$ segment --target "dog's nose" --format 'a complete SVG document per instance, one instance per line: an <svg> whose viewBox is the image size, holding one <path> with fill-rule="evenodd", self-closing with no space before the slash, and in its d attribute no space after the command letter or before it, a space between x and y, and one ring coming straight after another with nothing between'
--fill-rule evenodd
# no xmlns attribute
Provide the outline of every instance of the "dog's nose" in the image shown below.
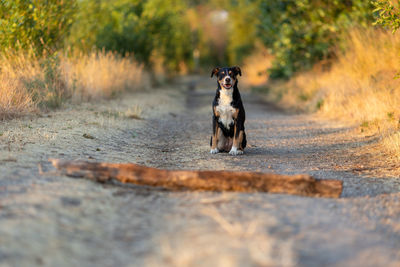
<svg viewBox="0 0 400 267"><path fill-rule="evenodd" d="M228 77L224 80L226 80L226 82L230 82L232 80Z"/></svg>

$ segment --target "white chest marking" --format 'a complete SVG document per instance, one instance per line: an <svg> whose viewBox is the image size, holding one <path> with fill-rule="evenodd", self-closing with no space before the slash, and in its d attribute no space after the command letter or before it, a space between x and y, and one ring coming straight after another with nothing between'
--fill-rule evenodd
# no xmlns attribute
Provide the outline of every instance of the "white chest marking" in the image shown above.
<svg viewBox="0 0 400 267"><path fill-rule="evenodd" d="M231 90L227 90L222 88L220 91L220 96L218 104L217 108L216 106L216 111L220 113L219 122L220 122L228 129L230 129L230 124L233 123L233 115L235 111L235 109L231 106L232 98L232 88Z"/></svg>

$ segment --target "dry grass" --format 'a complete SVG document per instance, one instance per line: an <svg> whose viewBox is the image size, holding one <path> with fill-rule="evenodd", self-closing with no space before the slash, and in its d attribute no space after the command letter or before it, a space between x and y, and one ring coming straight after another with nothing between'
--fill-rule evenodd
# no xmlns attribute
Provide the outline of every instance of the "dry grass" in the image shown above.
<svg viewBox="0 0 400 267"><path fill-rule="evenodd" d="M141 119L143 111L141 107L137 105L135 105L124 112L124 116L127 118L136 119Z"/></svg>
<svg viewBox="0 0 400 267"><path fill-rule="evenodd" d="M135 90L148 86L148 80L142 68L127 56L123 58L113 53L94 52L90 54L56 55L51 57L38 59L31 53L20 53L10 51L0 55L0 119L9 119L37 112L41 108L57 108L66 100L71 98L75 101L84 101L101 98L109 98L125 90Z"/></svg>
<svg viewBox="0 0 400 267"><path fill-rule="evenodd" d="M321 113L327 116L335 118L339 117L358 122L369 122L377 120L385 122L392 118L400 118L400 80L394 79L395 75L400 69L399 50L400 52L400 36L386 32L375 30L371 30L366 32L354 31L350 34L349 47L347 51L339 57L339 61L333 66L331 70L320 77L317 82L324 91L324 96L325 102L321 109Z"/></svg>
<svg viewBox="0 0 400 267"><path fill-rule="evenodd" d="M114 53L101 51L103 52L93 52L89 55L83 54L78 54L63 57L61 61L61 67L63 78L67 82L67 87L73 90L73 98L80 100L88 100L102 98L108 98L112 97L116 94L128 90L135 90L143 88L146 79L142 67L127 57L123 58Z"/></svg>
<svg viewBox="0 0 400 267"><path fill-rule="evenodd" d="M265 85L268 81L268 76L267 69L271 67L272 60L272 56L268 52L266 48L260 44L257 44L253 54L252 54L244 60L242 68L243 76L242 80L245 87L256 87Z"/></svg>
<svg viewBox="0 0 400 267"><path fill-rule="evenodd" d="M400 155L400 135L398 134L400 118L400 79L394 79L400 69L400 34L395 35L382 30L371 29L369 30L354 30L349 34L346 52L338 54L338 60L328 69L321 64L309 72L300 74L287 83L271 84L269 91L269 98L295 110L317 111L319 115L328 118L335 119L359 125L362 132L375 133L382 136L383 143L388 150Z"/></svg>
<svg viewBox="0 0 400 267"><path fill-rule="evenodd" d="M30 62L26 55L18 54L9 53L1 55L0 59L1 63L0 74L0 119L7 119L22 115L28 114L36 111L36 105L33 100L31 94L25 89L25 81L30 77L36 77L40 75L40 66L35 62Z"/></svg>

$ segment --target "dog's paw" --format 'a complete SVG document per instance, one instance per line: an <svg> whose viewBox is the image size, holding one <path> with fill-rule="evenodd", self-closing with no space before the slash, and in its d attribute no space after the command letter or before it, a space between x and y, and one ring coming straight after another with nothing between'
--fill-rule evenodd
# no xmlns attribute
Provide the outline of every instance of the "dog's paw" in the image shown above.
<svg viewBox="0 0 400 267"><path fill-rule="evenodd" d="M211 154L215 154L219 153L219 152L218 148L214 148L216 149L211 149L210 152Z"/></svg>
<svg viewBox="0 0 400 267"><path fill-rule="evenodd" d="M236 147L232 147L229 153L231 155L239 155L243 154L243 151L242 150L238 150Z"/></svg>

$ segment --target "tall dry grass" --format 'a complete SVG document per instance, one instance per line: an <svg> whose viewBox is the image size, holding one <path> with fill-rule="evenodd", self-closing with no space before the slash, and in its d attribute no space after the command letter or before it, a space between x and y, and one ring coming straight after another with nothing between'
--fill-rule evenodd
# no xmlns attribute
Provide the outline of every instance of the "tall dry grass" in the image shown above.
<svg viewBox="0 0 400 267"><path fill-rule="evenodd" d="M349 39L348 49L340 55L337 63L333 65L332 69L317 79L317 82L324 91L324 102L320 112L326 116L333 117L339 117L353 121L360 122L367 122L376 120L383 121L393 118L400 119L400 80L395 79L396 73L400 71L400 36L379 30L359 31L350 32Z"/></svg>
<svg viewBox="0 0 400 267"><path fill-rule="evenodd" d="M148 80L142 67L128 57L121 57L114 53L101 51L88 54L60 54L45 58L38 58L28 51L24 53L12 51L8 51L0 55L0 119L7 119L34 113L43 108L56 108L69 99L76 101L85 101L102 98L110 98L123 91L140 89L148 86Z"/></svg>
<svg viewBox="0 0 400 267"><path fill-rule="evenodd" d="M276 84L270 87L270 97L284 105L300 110L317 111L319 115L328 118L337 119L360 125L361 130L369 133L373 132L381 135L383 142L388 149L400 156L400 136L398 132L400 128L400 79L395 78L400 71L400 35L377 29L353 30L348 34L346 50L338 54L337 61L329 68L320 65L311 71L297 75L289 82Z"/></svg>
<svg viewBox="0 0 400 267"><path fill-rule="evenodd" d="M40 74L40 68L37 64L37 62L30 62L25 55L14 55L11 53L0 55L1 68L0 66L0 119L6 119L31 113L36 111L36 105L33 101L31 93L29 93L25 87L25 82L28 77L37 76Z"/></svg>
<svg viewBox="0 0 400 267"><path fill-rule="evenodd" d="M73 98L80 100L88 100L102 98L110 98L121 92L128 90L136 90L145 87L148 80L141 66L128 57L120 57L117 53L98 51L88 54L76 53L71 56L66 56L62 57L60 66L63 78L66 83L68 88L73 91Z"/></svg>
<svg viewBox="0 0 400 267"><path fill-rule="evenodd" d="M267 69L271 67L272 63L272 57L269 53L266 47L258 43L255 47L254 51L251 55L244 59L242 67L243 77L241 80L245 87L255 87L264 86L268 81L269 75L268 77Z"/></svg>

